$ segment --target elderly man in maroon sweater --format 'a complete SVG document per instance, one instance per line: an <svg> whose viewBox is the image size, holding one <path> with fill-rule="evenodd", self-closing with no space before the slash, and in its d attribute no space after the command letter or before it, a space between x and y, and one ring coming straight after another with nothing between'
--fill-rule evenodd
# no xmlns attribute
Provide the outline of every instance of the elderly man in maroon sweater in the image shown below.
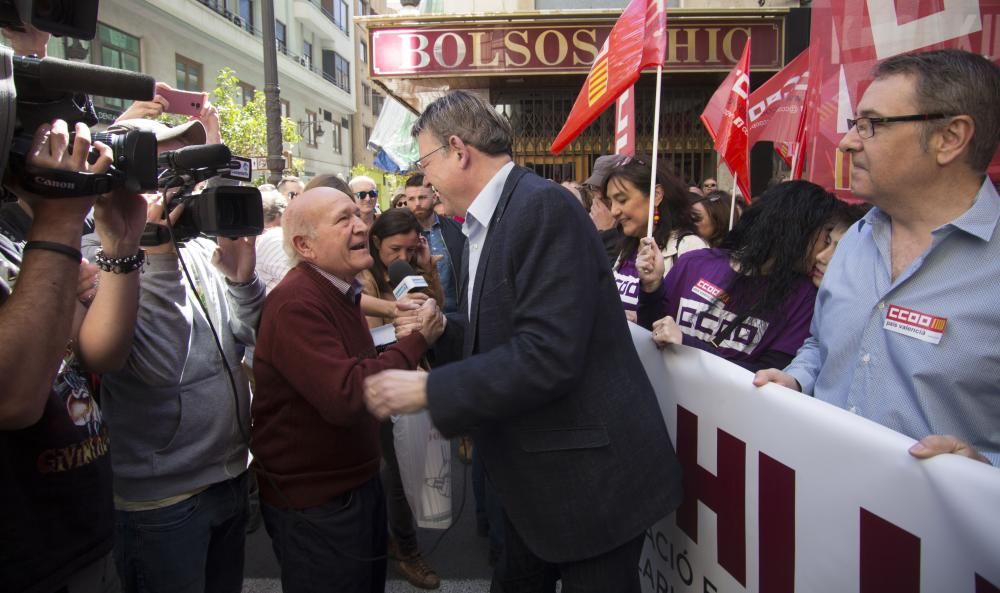
<svg viewBox="0 0 1000 593"><path fill-rule="evenodd" d="M425 303L422 326L378 355L359 305L360 287L354 276L373 264L368 248L367 228L353 199L332 188L317 188L305 192L290 203L283 216L285 251L297 264L268 296L262 314L254 361L257 391L252 404L253 427L251 445L260 488L264 521L282 570L282 586L285 593L322 591L381 592L385 588L387 534L385 500L379 477L380 449L378 420L366 410L363 394L364 378L386 369L416 369L422 356L443 330L443 319L432 299Z"/></svg>

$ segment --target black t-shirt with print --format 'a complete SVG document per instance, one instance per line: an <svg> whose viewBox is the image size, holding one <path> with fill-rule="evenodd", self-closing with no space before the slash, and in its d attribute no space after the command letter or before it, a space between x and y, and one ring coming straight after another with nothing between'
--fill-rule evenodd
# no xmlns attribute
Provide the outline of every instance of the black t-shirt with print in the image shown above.
<svg viewBox="0 0 1000 593"><path fill-rule="evenodd" d="M113 541L113 509L108 432L84 375L69 354L54 382L41 419L26 429L0 432L0 522L3 532L0 542L0 589L15 592L52 592L63 586L70 575L109 552ZM0 234L0 303L4 303L14 283L20 262L18 246Z"/></svg>

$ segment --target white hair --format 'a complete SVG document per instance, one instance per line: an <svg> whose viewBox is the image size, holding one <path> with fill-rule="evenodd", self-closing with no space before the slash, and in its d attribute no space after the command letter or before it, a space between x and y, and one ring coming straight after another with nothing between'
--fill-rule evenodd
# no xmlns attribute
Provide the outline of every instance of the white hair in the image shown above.
<svg viewBox="0 0 1000 593"><path fill-rule="evenodd" d="M375 180L367 176L360 175L354 177L349 181L349 185L352 191L359 191L358 186L363 183L370 183L373 187L377 187Z"/></svg>

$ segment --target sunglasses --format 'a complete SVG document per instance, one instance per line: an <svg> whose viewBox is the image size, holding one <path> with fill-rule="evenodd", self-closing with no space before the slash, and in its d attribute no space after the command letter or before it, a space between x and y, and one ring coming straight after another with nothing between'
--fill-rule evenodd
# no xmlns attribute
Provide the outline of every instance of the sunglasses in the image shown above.
<svg viewBox="0 0 1000 593"><path fill-rule="evenodd" d="M354 194L358 200L364 200L370 198L375 200L378 196L378 191L373 189L374 190L354 192L356 193Z"/></svg>

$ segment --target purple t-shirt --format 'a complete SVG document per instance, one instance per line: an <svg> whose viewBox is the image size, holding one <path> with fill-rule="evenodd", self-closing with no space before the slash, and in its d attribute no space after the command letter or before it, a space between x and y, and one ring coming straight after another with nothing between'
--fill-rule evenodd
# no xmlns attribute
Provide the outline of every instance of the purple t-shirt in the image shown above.
<svg viewBox="0 0 1000 593"><path fill-rule="evenodd" d="M717 349L710 341L739 317L727 309L731 300L724 291L737 275L730 265L728 251L717 249L701 249L682 255L665 278L662 303L664 315L673 316L683 332L683 344L707 350L737 364L753 362L766 352L773 351L794 355L809 335L817 290L806 275L795 286L783 305L766 320L747 316Z"/></svg>
<svg viewBox="0 0 1000 593"><path fill-rule="evenodd" d="M636 265L637 255L637 251L627 259L621 262L617 269L614 272L616 281L623 306L626 311L637 311L639 304L640 281Z"/></svg>

